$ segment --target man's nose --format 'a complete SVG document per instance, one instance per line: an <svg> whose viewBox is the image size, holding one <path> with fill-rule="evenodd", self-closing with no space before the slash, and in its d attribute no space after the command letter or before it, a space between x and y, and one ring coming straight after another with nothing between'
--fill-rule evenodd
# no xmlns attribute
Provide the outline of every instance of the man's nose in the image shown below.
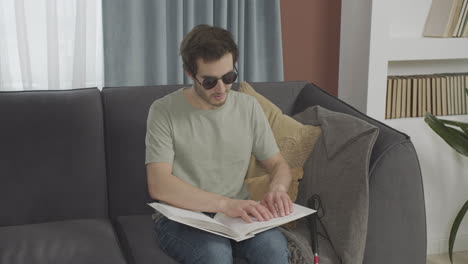
<svg viewBox="0 0 468 264"><path fill-rule="evenodd" d="M226 88L226 86L222 80L223 79L219 79L218 78L217 83L214 89L215 89L216 92L225 92Z"/></svg>

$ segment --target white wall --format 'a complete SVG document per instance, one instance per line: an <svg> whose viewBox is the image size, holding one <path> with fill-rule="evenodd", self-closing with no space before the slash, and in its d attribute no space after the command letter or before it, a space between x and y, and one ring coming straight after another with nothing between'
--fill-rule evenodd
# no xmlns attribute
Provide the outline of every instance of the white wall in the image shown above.
<svg viewBox="0 0 468 264"><path fill-rule="evenodd" d="M342 1L342 8L340 36L339 83L338 94L339 98L347 102L353 102L353 106L362 112L366 112L367 94L367 81L369 66L370 25L371 9L370 0L358 0L354 1ZM356 21L356 17L362 18Z"/></svg>
<svg viewBox="0 0 468 264"><path fill-rule="evenodd" d="M444 253L448 251L448 240L451 226L457 212L468 198L468 158L457 153L432 131L422 118L408 118L389 120L384 120L386 88L386 79L388 75L406 75L451 72L468 72L468 38L460 39L438 39L422 37L425 20L431 4L431 0L398 0L388 1L357 0L353 1L342 1L342 9L339 82L338 97L371 116L409 135L417 151L421 166L424 185L427 224L428 254ZM458 233L454 250L468 250L468 215L462 223ZM443 118L468 122L468 115L452 116Z"/></svg>
<svg viewBox="0 0 468 264"><path fill-rule="evenodd" d="M423 177L426 211L428 243L427 248L428 254L432 254L448 252L448 239L452 223L457 213L466 200L468 200L468 158L456 152L427 125L422 118L406 118L397 120L387 120L385 123L409 135L416 149L420 163ZM460 227L455 245L453 250L468 250L468 217ZM442 117L445 119L468 122L468 116L458 116Z"/></svg>

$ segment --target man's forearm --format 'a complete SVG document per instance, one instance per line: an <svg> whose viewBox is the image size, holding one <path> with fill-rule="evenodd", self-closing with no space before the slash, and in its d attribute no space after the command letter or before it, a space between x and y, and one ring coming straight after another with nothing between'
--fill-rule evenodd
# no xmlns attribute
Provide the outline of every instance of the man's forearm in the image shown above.
<svg viewBox="0 0 468 264"><path fill-rule="evenodd" d="M282 191L287 192L289 188L292 178L291 172L289 167L286 161L283 159L282 161L277 163L275 165L270 173L271 177L271 180L269 186L269 190L272 191Z"/></svg>
<svg viewBox="0 0 468 264"><path fill-rule="evenodd" d="M217 194L204 191L185 182L170 174L156 176L150 172L148 183L149 191L152 198L163 201L174 206L191 210L216 213L220 212L231 217L240 217L247 222L252 222L251 216L260 221L270 220L273 216L266 207L255 201L249 200L245 200L231 199Z"/></svg>
<svg viewBox="0 0 468 264"><path fill-rule="evenodd" d="M224 204L229 198L213 193L205 191L189 184L179 179L173 175L167 176L160 176L155 180L155 184L149 185L149 192L153 198L181 208L198 211L209 212L221 212Z"/></svg>
<svg viewBox="0 0 468 264"><path fill-rule="evenodd" d="M292 202L287 192L289 188L292 178L291 172L289 166L284 158L279 153L269 159L262 162L262 163L267 170L271 177L269 186L269 190L264 196L262 202L270 211L275 217L287 215L292 212Z"/></svg>

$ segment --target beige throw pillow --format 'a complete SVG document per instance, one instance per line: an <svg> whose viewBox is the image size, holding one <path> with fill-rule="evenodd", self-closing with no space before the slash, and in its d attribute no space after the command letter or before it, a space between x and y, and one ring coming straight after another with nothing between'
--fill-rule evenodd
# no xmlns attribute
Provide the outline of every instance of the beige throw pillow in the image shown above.
<svg viewBox="0 0 468 264"><path fill-rule="evenodd" d="M268 191L268 187L270 180L270 174L266 174L260 176L248 178L244 181L247 183L248 190L250 194L250 199L257 201L262 200L264 195ZM288 190L288 194L292 199L297 197L299 182L297 181L303 177L303 167L293 168L291 170L293 180Z"/></svg>
<svg viewBox="0 0 468 264"><path fill-rule="evenodd" d="M271 127L276 141L282 155L288 163L291 169L293 179L290 187L288 193L293 203L296 199L300 180L303 176L303 166L313 149L321 131L320 126L303 125L289 116L283 114L279 108L263 96L258 93L246 82L241 82L239 86L239 92L245 93L254 96L261 106L266 116ZM246 181L252 200L261 200L268 189L270 178L266 171L256 159L252 155L246 177Z"/></svg>

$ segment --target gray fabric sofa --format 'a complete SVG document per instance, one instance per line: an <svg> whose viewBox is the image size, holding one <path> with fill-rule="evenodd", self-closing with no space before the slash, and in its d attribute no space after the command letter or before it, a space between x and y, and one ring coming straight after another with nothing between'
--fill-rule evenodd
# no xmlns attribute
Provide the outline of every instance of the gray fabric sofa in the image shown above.
<svg viewBox="0 0 468 264"><path fill-rule="evenodd" d="M151 208L145 204L151 201L147 191L144 159L146 119L149 106L155 100L182 87L180 84L158 86L105 88L101 91L95 88L58 91L0 92L0 263L12 264L19 263L176 263L158 249L152 230ZM415 150L408 136L368 117L314 85L303 82L277 82L273 83L252 83L253 87L290 115L300 112L313 105L320 105L328 109L353 115L379 127L380 132L372 153L369 171L369 218L364 263L426 263L426 228L423 189L420 167Z"/></svg>

